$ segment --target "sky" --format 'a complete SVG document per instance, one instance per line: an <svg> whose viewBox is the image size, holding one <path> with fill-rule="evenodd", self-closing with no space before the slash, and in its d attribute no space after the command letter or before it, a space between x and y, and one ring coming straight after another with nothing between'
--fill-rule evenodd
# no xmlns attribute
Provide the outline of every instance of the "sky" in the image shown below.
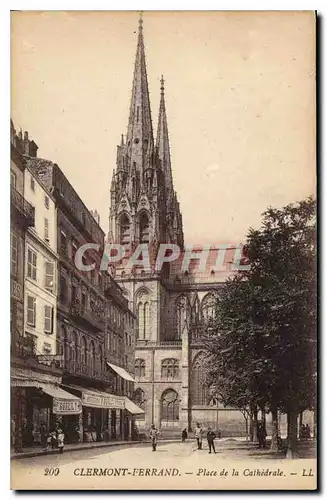
<svg viewBox="0 0 327 500"><path fill-rule="evenodd" d="M313 12L143 12L143 23L153 127L156 134L160 94L160 76L164 74L166 102L174 183L183 216L185 242L191 244L241 243L250 227L259 227L262 212L269 206L280 207L315 193L315 28ZM116 149L122 133L126 134L137 40L138 12L12 12L11 27L11 115L16 129L28 130L30 136L39 146L38 155L58 164L88 208L99 210L101 227L108 232L109 192L112 172L116 165Z"/></svg>

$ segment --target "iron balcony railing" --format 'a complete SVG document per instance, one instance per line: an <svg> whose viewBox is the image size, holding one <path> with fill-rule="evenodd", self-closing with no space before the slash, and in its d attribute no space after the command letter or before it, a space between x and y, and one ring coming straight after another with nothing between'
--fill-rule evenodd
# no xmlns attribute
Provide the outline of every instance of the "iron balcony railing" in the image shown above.
<svg viewBox="0 0 327 500"><path fill-rule="evenodd" d="M61 371L63 367L63 355L45 354L38 354L36 347L36 342L34 337L30 335L21 335L17 333L12 334L11 349L11 354L18 362L19 360L26 366L30 368L34 368L38 370L47 371L55 370L56 371Z"/></svg>
<svg viewBox="0 0 327 500"><path fill-rule="evenodd" d="M93 311L83 308L81 302L78 300L74 300L71 305L71 314L79 321L84 323L85 321L95 331L103 331L105 326L105 322L104 315L102 316L95 314Z"/></svg>
<svg viewBox="0 0 327 500"><path fill-rule="evenodd" d="M35 208L28 202L25 199L15 188L14 186L11 186L11 203L18 211L24 218L28 226L35 226Z"/></svg>
<svg viewBox="0 0 327 500"><path fill-rule="evenodd" d="M105 369L100 369L96 367L90 366L75 360L69 359L64 359L64 370L70 374L84 377L96 380L101 381L112 383L112 377L110 373Z"/></svg>

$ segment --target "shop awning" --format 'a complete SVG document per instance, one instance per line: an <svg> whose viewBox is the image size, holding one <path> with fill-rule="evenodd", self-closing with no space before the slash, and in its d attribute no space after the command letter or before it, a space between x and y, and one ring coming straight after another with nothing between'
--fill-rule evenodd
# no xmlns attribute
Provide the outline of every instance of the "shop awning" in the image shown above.
<svg viewBox="0 0 327 500"><path fill-rule="evenodd" d="M82 403L80 398L64 390L59 387L46 384L43 384L41 388L43 392L47 394L53 398L53 413L58 414L66 415L71 414L80 414L82 410Z"/></svg>
<svg viewBox="0 0 327 500"><path fill-rule="evenodd" d="M114 370L120 377L128 381L135 382L136 382L128 372L123 368L108 362L107 361L108 366Z"/></svg>
<svg viewBox="0 0 327 500"><path fill-rule="evenodd" d="M145 412L127 397L125 395L125 409L129 411L131 414L136 415L144 414Z"/></svg>
<svg viewBox="0 0 327 500"><path fill-rule="evenodd" d="M81 399L74 395L66 391L55 385L51 384L44 383L32 378L31 379L27 378L13 377L15 378L11 378L11 387L30 387L40 389L46 394L53 398L52 407L53 413L56 414L65 415L80 414L82 410L82 404Z"/></svg>
<svg viewBox="0 0 327 500"><path fill-rule="evenodd" d="M81 395L82 405L88 407L94 408L115 409L125 409L125 401L123 396L119 396L104 392L94 389L84 388L80 386L74 385L63 385L68 390L78 391Z"/></svg>
<svg viewBox="0 0 327 500"><path fill-rule="evenodd" d="M32 379L25 379L17 377L13 378L11 378L11 386L14 387L30 387L41 388L42 384L42 383L36 380Z"/></svg>

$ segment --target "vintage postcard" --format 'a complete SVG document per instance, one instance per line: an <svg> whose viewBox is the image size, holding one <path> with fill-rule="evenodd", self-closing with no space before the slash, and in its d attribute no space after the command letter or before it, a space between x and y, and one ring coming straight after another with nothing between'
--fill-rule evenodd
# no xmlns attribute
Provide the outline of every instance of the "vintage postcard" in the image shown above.
<svg viewBox="0 0 327 500"><path fill-rule="evenodd" d="M316 166L316 21L315 12L165 11L16 11L11 13L11 302L11 489L22 490L315 490L317 486L316 444L318 437L317 421Z"/></svg>

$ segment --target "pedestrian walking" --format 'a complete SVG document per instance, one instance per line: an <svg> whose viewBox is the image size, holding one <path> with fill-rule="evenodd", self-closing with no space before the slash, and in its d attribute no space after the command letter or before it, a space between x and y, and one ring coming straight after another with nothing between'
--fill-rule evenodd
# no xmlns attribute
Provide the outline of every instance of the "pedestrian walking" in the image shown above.
<svg viewBox="0 0 327 500"><path fill-rule="evenodd" d="M187 431L185 428L182 432L182 442L186 442L184 441L186 440L188 435L187 436Z"/></svg>
<svg viewBox="0 0 327 500"><path fill-rule="evenodd" d="M202 438L203 432L201 427L199 423L196 424L195 433L195 437L197 442L198 450L201 450L202 448Z"/></svg>
<svg viewBox="0 0 327 500"><path fill-rule="evenodd" d="M63 453L64 449L64 433L62 429L60 428L58 428L57 433L57 445L59 449L60 453Z"/></svg>
<svg viewBox="0 0 327 500"><path fill-rule="evenodd" d="M149 434L152 444L152 451L156 451L157 443L157 437L159 433L159 432L156 428L154 424L152 424L150 429Z"/></svg>
<svg viewBox="0 0 327 500"><path fill-rule="evenodd" d="M209 453L210 455L212 451L212 449L215 454L216 452L215 447L214 440L216 437L216 435L214 431L209 426L207 434L207 440L209 449Z"/></svg>
<svg viewBox="0 0 327 500"><path fill-rule="evenodd" d="M265 448L266 440L267 433L263 422L259 422L258 424L258 428L257 437L258 435L259 448Z"/></svg>

